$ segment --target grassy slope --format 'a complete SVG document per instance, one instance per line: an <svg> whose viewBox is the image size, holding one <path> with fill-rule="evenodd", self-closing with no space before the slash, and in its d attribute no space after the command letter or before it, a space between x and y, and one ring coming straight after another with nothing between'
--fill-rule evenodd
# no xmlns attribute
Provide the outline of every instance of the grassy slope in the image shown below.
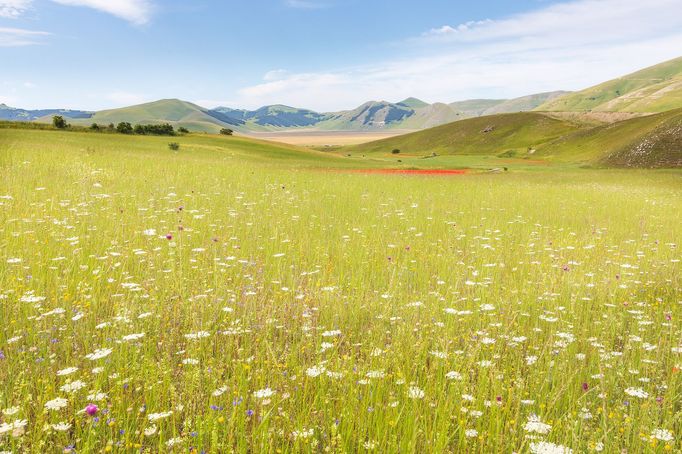
<svg viewBox="0 0 682 454"><path fill-rule="evenodd" d="M423 155L437 154L486 155L496 155L510 151L520 153L579 129L578 125L568 121L552 118L536 113L517 113L475 118L459 121L427 130L356 146L348 147L348 151L368 153L389 153L394 149L400 149L401 153ZM489 132L482 132L487 128L492 126L493 130Z"/></svg>
<svg viewBox="0 0 682 454"><path fill-rule="evenodd" d="M125 121L134 124L144 124L169 123L175 126L183 126L193 130L208 132L217 132L226 125L205 113L201 107L188 102L172 99L167 99L154 102L128 107L97 112L91 119L71 121L76 124L89 124L95 122L101 124L117 123Z"/></svg>
<svg viewBox="0 0 682 454"><path fill-rule="evenodd" d="M560 161L592 163L621 167L682 167L682 108L672 111L655 115L636 118L576 132L539 147L536 156Z"/></svg>
<svg viewBox="0 0 682 454"><path fill-rule="evenodd" d="M71 152L75 151L88 154L100 154L115 153L118 159L165 156L169 159L179 155L186 159L197 161L206 161L207 165L219 162L229 163L234 160L279 165L310 167L319 167L343 166L351 163L335 155L289 145L233 136L190 135L178 137L131 136L115 134L102 134L82 132L44 131L17 129L1 129L0 134L0 149L5 148L20 150L43 150ZM170 151L167 146L170 141L179 143L181 147L178 152Z"/></svg>
<svg viewBox="0 0 682 454"><path fill-rule="evenodd" d="M575 93L564 96L539 106L536 110L541 111L577 111L598 110L613 111L658 112L682 106L682 57L674 59Z"/></svg>
<svg viewBox="0 0 682 454"><path fill-rule="evenodd" d="M345 152L390 156L393 149L400 149L398 157L411 156L427 156L433 153L449 156L475 156L491 158L530 158L558 164L622 167L682 167L682 108L659 114L634 118L610 124L598 125L535 113L525 113L501 115L465 120L411 134L344 148ZM482 132L492 126L492 131Z"/></svg>

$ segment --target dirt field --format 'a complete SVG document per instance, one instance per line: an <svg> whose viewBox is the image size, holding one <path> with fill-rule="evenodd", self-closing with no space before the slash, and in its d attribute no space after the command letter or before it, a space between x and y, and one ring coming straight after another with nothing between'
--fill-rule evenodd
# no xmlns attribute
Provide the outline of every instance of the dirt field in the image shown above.
<svg viewBox="0 0 682 454"><path fill-rule="evenodd" d="M330 146L351 145L369 142L408 133L414 131L402 130L378 131L329 131L307 130L299 130L301 131L252 133L249 136L260 139L275 141L290 144L304 146Z"/></svg>

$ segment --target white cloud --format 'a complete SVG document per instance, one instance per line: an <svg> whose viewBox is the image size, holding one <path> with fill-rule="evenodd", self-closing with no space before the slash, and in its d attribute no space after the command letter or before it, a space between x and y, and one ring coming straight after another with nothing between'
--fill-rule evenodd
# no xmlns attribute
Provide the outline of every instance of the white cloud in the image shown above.
<svg viewBox="0 0 682 454"><path fill-rule="evenodd" d="M30 8L32 0L0 0L0 17L7 18L17 18Z"/></svg>
<svg viewBox="0 0 682 454"><path fill-rule="evenodd" d="M51 0L62 5L75 6L80 6L92 8L118 17L137 25L142 25L149 22L153 7L149 0Z"/></svg>
<svg viewBox="0 0 682 454"><path fill-rule="evenodd" d="M6 28L0 27L0 47L15 47L31 45L40 43L40 38L49 35L49 33L41 31L36 31L14 28Z"/></svg>
<svg viewBox="0 0 682 454"><path fill-rule="evenodd" d="M682 44L682 0L573 0L499 20L484 20L437 28L400 44L406 54L401 57L360 67L298 74L283 74L274 80L270 74L262 83L242 89L239 93L241 103L252 107L273 103L295 104L320 110L333 110L352 107L370 99L386 99L396 101L412 95L430 101L448 101L477 97L508 97L559 89L579 89L680 55Z"/></svg>

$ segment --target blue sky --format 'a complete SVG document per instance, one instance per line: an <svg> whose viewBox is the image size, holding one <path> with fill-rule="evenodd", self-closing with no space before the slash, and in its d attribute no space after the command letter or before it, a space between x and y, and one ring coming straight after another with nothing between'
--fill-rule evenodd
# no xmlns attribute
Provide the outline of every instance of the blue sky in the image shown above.
<svg viewBox="0 0 682 454"><path fill-rule="evenodd" d="M102 109L171 97L189 100L211 108L218 105L252 108L277 102L324 111L352 108L369 99L397 101L412 95L430 102L448 102L471 98L500 98L561 89L578 89L682 54L682 0L516 0L512 1L396 0L193 0L0 0L0 102L27 108L63 107L85 109Z"/></svg>

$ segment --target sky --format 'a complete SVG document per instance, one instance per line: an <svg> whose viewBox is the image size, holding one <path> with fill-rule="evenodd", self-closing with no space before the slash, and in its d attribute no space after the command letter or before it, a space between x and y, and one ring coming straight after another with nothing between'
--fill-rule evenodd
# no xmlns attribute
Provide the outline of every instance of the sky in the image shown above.
<svg viewBox="0 0 682 454"><path fill-rule="evenodd" d="M353 108L369 100L399 101L412 96L431 102L448 102L476 98L508 98L546 91L577 90L682 55L682 0L481 0L475 1L439 0L0 0L0 103L23 108L62 108L98 110L175 97L211 108L218 106L252 109L271 104L284 104L326 112Z"/></svg>

